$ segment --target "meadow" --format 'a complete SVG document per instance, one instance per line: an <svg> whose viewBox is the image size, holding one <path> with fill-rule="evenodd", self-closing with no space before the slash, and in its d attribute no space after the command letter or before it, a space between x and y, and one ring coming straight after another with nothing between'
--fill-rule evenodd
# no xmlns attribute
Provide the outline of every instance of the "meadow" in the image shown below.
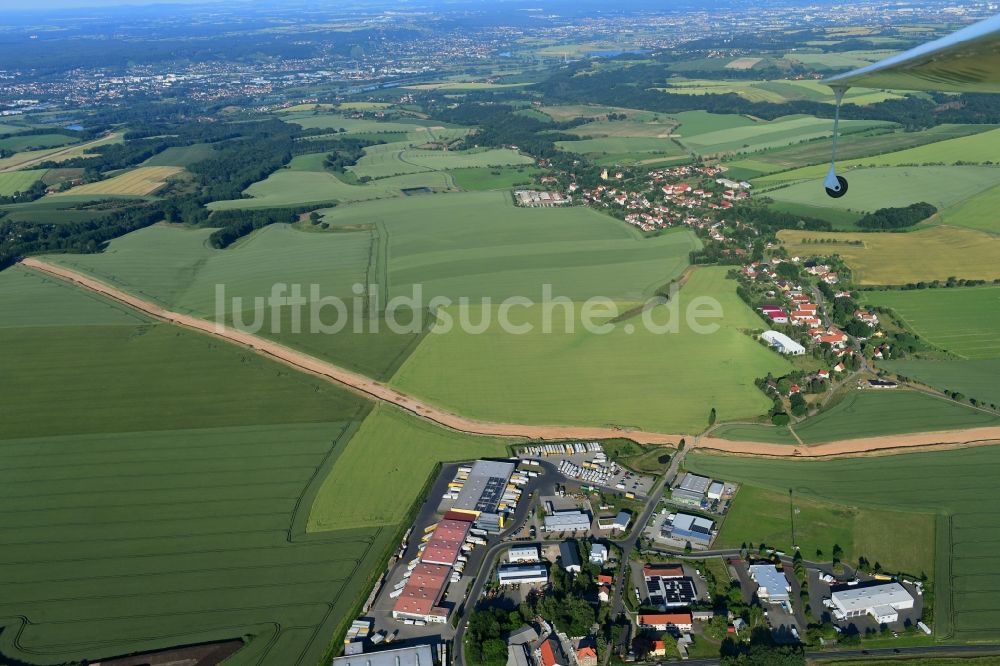
<svg viewBox="0 0 1000 666"><path fill-rule="evenodd" d="M988 426L1000 424L999 417L947 400L910 390L879 391L869 390L852 390L832 406L792 427L803 443L807 445L847 439L919 432ZM713 437L738 441L755 441L795 446L799 443L787 427L776 427L766 424L734 424L721 426L712 432Z"/></svg>
<svg viewBox="0 0 1000 666"><path fill-rule="evenodd" d="M809 116L791 116L768 122L761 122L744 126L693 134L682 121L679 131L681 143L693 151L703 155L747 153L797 143L802 141L832 135L832 124L829 120L816 118ZM841 131L847 132L858 131L887 125L887 123L871 121L841 121Z"/></svg>
<svg viewBox="0 0 1000 666"><path fill-rule="evenodd" d="M589 118L597 120L605 119L608 114L614 113L627 115L630 122L650 122L659 117L655 112L618 107L598 105L564 105L542 106L538 110L556 121L565 121L580 118Z"/></svg>
<svg viewBox="0 0 1000 666"><path fill-rule="evenodd" d="M818 101L832 104L835 100L832 90L818 81L808 80L775 80L763 81L741 80L712 80L672 78L668 80L669 87L658 89L667 94L736 94L751 102L761 102L780 103L799 100ZM891 99L900 99L900 95L891 93L860 88L853 88L848 90L844 98L844 104L867 105Z"/></svg>
<svg viewBox="0 0 1000 666"><path fill-rule="evenodd" d="M945 140L982 133L996 127L991 125L953 125L943 124L922 131L909 132L881 127L866 131L846 134L838 138L838 157L841 161L899 151ZM748 169L757 172L747 177L757 177L786 169L791 169L813 164L824 164L829 162L832 146L828 139L818 139L755 153L752 158L730 162L727 166Z"/></svg>
<svg viewBox="0 0 1000 666"><path fill-rule="evenodd" d="M996 156L1000 147L1000 128L987 131L954 138L887 153L854 159L838 160L838 169L846 173L848 169L856 167L885 167L920 165L953 165L959 162L966 164L980 164L996 161ZM825 164L818 164L760 177L755 183L759 187L790 181L821 179L829 167Z"/></svg>
<svg viewBox="0 0 1000 666"><path fill-rule="evenodd" d="M348 168L350 172L359 178L366 176L373 179L385 178L405 174L432 171L443 171L455 169L533 165L534 159L512 150L502 149L478 150L461 152L417 149L410 142L394 142L365 148L365 154L355 165Z"/></svg>
<svg viewBox="0 0 1000 666"><path fill-rule="evenodd" d="M1000 183L1000 169L982 166L928 166L924 167L901 167L861 168L842 173L849 181L848 195L838 199L826 197L821 179L800 182L784 187L767 191L765 195L779 202L809 205L821 208L869 212L886 207L903 207L922 201L933 204L939 209L945 209L976 195Z"/></svg>
<svg viewBox="0 0 1000 666"><path fill-rule="evenodd" d="M178 167L183 168L199 161L211 158L216 152L211 144L200 143L187 146L180 146L170 147L144 161L141 166L146 167Z"/></svg>
<svg viewBox="0 0 1000 666"><path fill-rule="evenodd" d="M386 276L380 282L388 286L388 296L410 296L413 285L421 285L424 297L470 298L524 296L538 301L544 284L552 284L552 295L584 300L596 295L623 300L636 300L648 296L687 267L688 253L701 245L688 230L674 231L653 239L643 239L633 229L590 209L578 207L547 209L515 207L508 192L479 192L385 200L324 210L324 222L339 228L356 228L360 225L381 225L387 244Z"/></svg>
<svg viewBox="0 0 1000 666"><path fill-rule="evenodd" d="M724 521L715 547L740 548L744 543L763 544L787 552L793 552L792 521L794 514L795 542L806 559L830 560L834 543L844 550L844 561L855 562L860 555L880 564L888 570L910 572L918 576L923 572L932 577L934 572L934 543L935 517L927 513L909 513L865 507L847 506L794 493L789 497L788 489L777 490L745 484L738 492ZM894 525L892 530L880 529L886 525ZM817 557L817 549L825 554Z"/></svg>
<svg viewBox="0 0 1000 666"><path fill-rule="evenodd" d="M979 641L996 640L1000 619L1000 603L990 590L1000 558L994 546L1000 535L1000 491L994 481L1000 470L1000 447L990 446L941 452L818 461L784 461L725 456L693 451L686 459L687 466L697 472L786 494L791 487L796 498L808 498L860 509L927 513L937 515L935 535L935 573L925 572L934 579L935 620L933 625L936 640ZM871 524L881 539L899 530L909 532L914 521L908 520L884 520ZM933 545L914 536L902 544L907 550L925 551ZM885 566L893 560L886 556Z"/></svg>
<svg viewBox="0 0 1000 666"><path fill-rule="evenodd" d="M684 136L691 136L719 132L740 128L755 127L758 122L745 116L732 114L716 114L704 111L697 110L678 113L671 116L679 123L678 132Z"/></svg>
<svg viewBox="0 0 1000 666"><path fill-rule="evenodd" d="M830 408L794 426L795 432L806 445L853 438L1000 425L1000 417L945 399L910 390L897 389L888 391L868 390L854 390Z"/></svg>
<svg viewBox="0 0 1000 666"><path fill-rule="evenodd" d="M299 125L305 129L325 129L338 130L343 129L352 134L362 132L408 132L424 127L433 126L433 122L415 120L411 122L397 121L383 121L365 118L351 118L339 114L321 113L293 113L295 114L281 114L281 120Z"/></svg>
<svg viewBox="0 0 1000 666"><path fill-rule="evenodd" d="M283 169L274 173L264 180L253 184L244 192L249 198L212 202L207 207L213 210L266 208L319 204L332 201L355 202L403 196L404 189L426 188L435 192L454 190L454 182L447 173L429 171L385 178L365 184L350 184L329 172Z"/></svg>
<svg viewBox="0 0 1000 666"><path fill-rule="evenodd" d="M575 134L583 138L618 137L639 138L667 138L676 126L676 122L669 118L662 120L657 117L649 120L594 120L566 131L571 134Z"/></svg>
<svg viewBox="0 0 1000 666"><path fill-rule="evenodd" d="M994 286L981 287L900 291L889 290L863 293L863 302L870 304L890 308L914 331L927 342L962 357L972 359L1000 358L1000 345L996 333L1000 325L1000 287Z"/></svg>
<svg viewBox="0 0 1000 666"><path fill-rule="evenodd" d="M119 195L144 196L152 194L164 186L169 178L178 174L183 170L179 167L169 166L146 166L133 169L107 179L78 186L66 191L66 195ZM61 193L53 196L65 196Z"/></svg>
<svg viewBox="0 0 1000 666"><path fill-rule="evenodd" d="M810 67L833 70L852 69L864 66L882 59L894 53L894 51L850 51L834 53L806 53L797 51L783 55L784 59L799 63Z"/></svg>
<svg viewBox="0 0 1000 666"><path fill-rule="evenodd" d="M908 359L879 362L879 367L941 390L956 391L979 401L1000 405L1000 362L999 358L971 360L936 360Z"/></svg>
<svg viewBox="0 0 1000 666"><path fill-rule="evenodd" d="M77 142L79 140L74 137L62 134L36 134L34 135L17 135L0 139L0 149L5 149L15 152L60 147Z"/></svg>
<svg viewBox="0 0 1000 666"><path fill-rule="evenodd" d="M945 280L949 277L992 280L1000 277L1000 265L996 261L1000 241L995 236L978 231L959 227L936 226L905 233L831 233L784 230L778 233L779 238L790 253L808 256L819 253L837 253L852 269L854 282L865 285L903 284L935 280ZM812 241L828 239L834 242L826 244L812 242L804 243L806 239Z"/></svg>
<svg viewBox="0 0 1000 666"><path fill-rule="evenodd" d="M1000 234L1000 183L968 199L953 207L939 212L936 219L944 224L965 227L995 234Z"/></svg>
<svg viewBox="0 0 1000 666"><path fill-rule="evenodd" d="M568 141L559 141L555 144L561 149L590 157L601 164L628 164L638 162L636 161L686 156L686 152L680 145L670 138L658 138L609 136Z"/></svg>
<svg viewBox="0 0 1000 666"><path fill-rule="evenodd" d="M31 187L36 182L44 177L47 171L43 169L41 170L26 170L0 173L0 196L10 196L18 192L25 191Z"/></svg>
<svg viewBox="0 0 1000 666"><path fill-rule="evenodd" d="M532 167L502 168L498 169L487 167L473 167L469 168L454 169L449 172L458 188L469 191L478 191L504 189L530 186L534 177L544 175L542 170Z"/></svg>
<svg viewBox="0 0 1000 666"><path fill-rule="evenodd" d="M116 304L21 268L0 272L0 307L5 312L0 341L7 352L0 359L4 427L0 437L0 495L2 499L0 565L2 586L0 650L6 658L34 663L60 663L224 638L250 638L249 645L230 660L237 665L274 661L309 664L319 661L396 538L395 526L377 526L306 536L307 513L325 468L338 454L371 406L355 395L210 338L152 322Z"/></svg>
<svg viewBox="0 0 1000 666"><path fill-rule="evenodd" d="M409 510L437 462L466 460L477 457L505 457L508 452L506 442L498 439L474 436L440 428L389 405L381 404L375 407L337 458L332 471L322 483L310 511L307 526L308 532L316 532L396 524ZM378 465L378 475L371 473L372 465Z"/></svg>
<svg viewBox="0 0 1000 666"><path fill-rule="evenodd" d="M505 333L496 322L495 311L473 307L468 319L476 324L489 315L486 330L480 334L464 333L457 325L449 332L430 332L392 380L395 386L472 417L523 423L639 427L667 432L697 433L707 426L709 409L715 406L719 420L758 417L771 403L753 384L753 377L788 372L789 363L754 341L740 329L763 328L763 322L739 300L724 268L702 268L693 273L679 295L680 316L695 298L708 295L718 300L724 314L715 333L700 335L681 321L678 333L656 334L636 319L614 324L606 334L586 332L577 320L573 332L566 333L565 307L551 307L552 332L543 332L544 305L520 308L510 316L515 324L530 323L535 329L525 334ZM651 319L663 325L669 318L662 305L651 312Z"/></svg>

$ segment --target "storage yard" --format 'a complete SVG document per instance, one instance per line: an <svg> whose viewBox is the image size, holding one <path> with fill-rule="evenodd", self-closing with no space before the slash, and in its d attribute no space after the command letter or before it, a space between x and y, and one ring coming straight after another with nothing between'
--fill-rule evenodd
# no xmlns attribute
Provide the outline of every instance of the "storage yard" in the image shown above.
<svg viewBox="0 0 1000 666"><path fill-rule="evenodd" d="M518 453L522 460L542 459L556 466L559 473L568 478L578 480L584 485L580 487L584 490L610 489L621 492L629 499L646 497L656 480L652 477L636 474L609 460L600 442L574 442L568 443L534 445L523 448Z"/></svg>

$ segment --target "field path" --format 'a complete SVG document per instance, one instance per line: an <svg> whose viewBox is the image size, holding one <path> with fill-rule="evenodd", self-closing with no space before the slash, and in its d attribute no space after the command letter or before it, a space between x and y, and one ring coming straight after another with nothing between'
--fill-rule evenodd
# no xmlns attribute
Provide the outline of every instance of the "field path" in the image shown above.
<svg viewBox="0 0 1000 666"><path fill-rule="evenodd" d="M392 404L444 427L471 434L549 440L627 438L643 444L676 444L682 438L691 439L690 445L735 454L793 457L824 457L867 453L904 451L919 447L955 448L961 446L1000 443L1000 427L993 427L845 440L812 446L801 447L754 442L733 441L710 437L693 437L689 435L586 426L512 424L475 420L439 408L368 377L252 334L196 317L171 311L79 272L35 258L24 258L22 265L65 280L144 313L153 318L207 334L250 349L259 354L289 366L338 384L377 400Z"/></svg>

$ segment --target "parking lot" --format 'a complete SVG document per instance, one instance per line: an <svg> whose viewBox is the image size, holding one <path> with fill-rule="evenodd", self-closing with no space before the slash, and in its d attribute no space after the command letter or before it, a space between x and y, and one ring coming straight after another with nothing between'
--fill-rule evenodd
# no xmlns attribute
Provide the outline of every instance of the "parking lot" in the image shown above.
<svg viewBox="0 0 1000 666"><path fill-rule="evenodd" d="M621 467L616 463L605 458L603 452L598 450L570 453L551 453L529 447L519 452L519 457L526 460L530 459L541 460L554 466L560 475L567 479L579 482L582 487L590 486L604 490L617 491L623 494L631 494L638 498L644 498L649 494L655 481L653 477L641 475Z"/></svg>

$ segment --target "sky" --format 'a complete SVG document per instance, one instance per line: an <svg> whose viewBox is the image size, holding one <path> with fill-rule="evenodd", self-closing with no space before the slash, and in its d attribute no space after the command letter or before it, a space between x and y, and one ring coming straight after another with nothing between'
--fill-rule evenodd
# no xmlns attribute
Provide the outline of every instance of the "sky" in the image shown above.
<svg viewBox="0 0 1000 666"><path fill-rule="evenodd" d="M0 0L0 10L40 10L89 7L103 7L133 5L174 4L182 3L187 4L205 4L207 0Z"/></svg>

